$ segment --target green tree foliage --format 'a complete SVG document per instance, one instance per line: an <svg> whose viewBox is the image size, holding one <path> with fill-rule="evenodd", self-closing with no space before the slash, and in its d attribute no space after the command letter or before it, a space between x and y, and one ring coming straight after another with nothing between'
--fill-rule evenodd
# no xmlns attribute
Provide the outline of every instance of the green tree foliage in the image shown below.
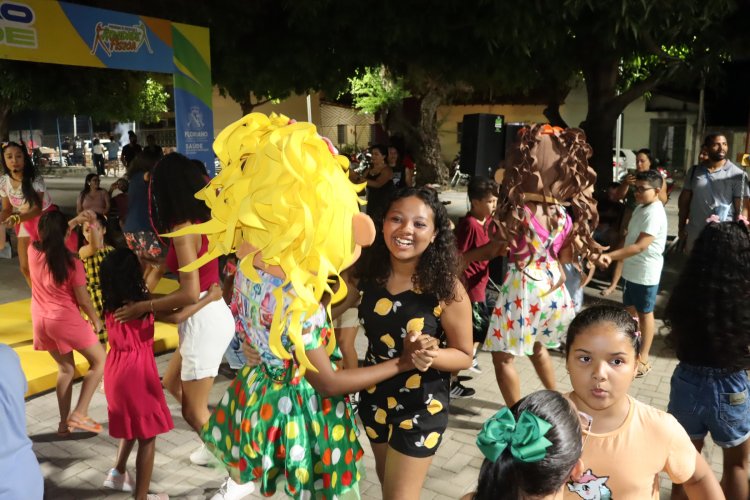
<svg viewBox="0 0 750 500"><path fill-rule="evenodd" d="M158 121L160 113L165 112L168 95L161 84L146 73L65 66L20 61L0 60L0 77L3 83L0 87L0 137L7 138L9 121L11 113L29 109L49 111L61 114L86 114L99 121L139 120L149 122Z"/></svg>
<svg viewBox="0 0 750 500"><path fill-rule="evenodd" d="M143 85L138 95L138 103L137 114L134 118L138 121L149 123L160 122L162 114L168 112L168 107L167 103L170 96L162 84L148 76L143 83Z"/></svg>
<svg viewBox="0 0 750 500"><path fill-rule="evenodd" d="M357 109L367 114L375 114L396 105L400 105L404 99L412 96L404 87L402 78L391 79L384 67L369 67L361 71L357 71L355 76L348 78L349 86L348 92L352 95L354 104Z"/></svg>
<svg viewBox="0 0 750 500"><path fill-rule="evenodd" d="M550 121L563 122L558 108L577 79L585 80L589 110L583 125L595 150L594 163L602 183L611 177L611 148L615 119L628 104L664 82L688 80L721 60L726 47L748 47L748 43L737 43L737 33L746 33L737 11L741 0L611 0L537 0L525 3L505 0L428 0L364 2L275 0L191 2L188 9L182 0L109 0L107 8L205 26L211 30L212 75L221 92L237 100L246 112L265 100L321 89L334 96L347 85L347 78L368 67L384 67L391 79L400 79L415 105L410 112L392 112L384 121L389 131L399 132L411 143L422 181L445 181L445 168L440 158L436 112L439 105L457 99L467 103L479 96L493 102L505 96L541 95L548 105L545 113ZM73 0L79 3L101 6L96 0ZM726 29L734 21L740 29Z"/></svg>
<svg viewBox="0 0 750 500"><path fill-rule="evenodd" d="M729 35L723 26L734 14L738 6L736 0L664 0L657 2L642 0L620 0L616 2L592 2L588 0L566 0L561 4L550 1L535 2L537 8L541 5L546 13L556 6L560 16L549 16L545 29L554 36L543 41L541 47L529 51L533 55L541 48L565 66L579 70L585 82L589 109L582 125L594 150L593 163L598 173L600 185L606 185L612 177L611 160L612 140L616 119L626 106L661 84L677 80L694 79L708 67L715 67L725 58Z"/></svg>

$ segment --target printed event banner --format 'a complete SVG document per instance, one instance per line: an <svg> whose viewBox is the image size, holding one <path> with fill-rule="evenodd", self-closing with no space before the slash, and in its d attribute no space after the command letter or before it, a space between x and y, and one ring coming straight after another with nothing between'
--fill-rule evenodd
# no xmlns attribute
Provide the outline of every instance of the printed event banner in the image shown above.
<svg viewBox="0 0 750 500"><path fill-rule="evenodd" d="M209 29L172 22L172 35L174 55L174 88L176 137L178 151L193 159L201 160L206 166L211 177L215 176L214 155L212 150L213 136L212 97L209 40Z"/></svg>
<svg viewBox="0 0 750 500"><path fill-rule="evenodd" d="M210 146L213 140L209 36L208 29L132 14L50 0L22 0L18 1L0 1L0 58L56 64L166 73L174 74L175 92L175 113L178 151L188 156L203 161L213 172L213 154Z"/></svg>

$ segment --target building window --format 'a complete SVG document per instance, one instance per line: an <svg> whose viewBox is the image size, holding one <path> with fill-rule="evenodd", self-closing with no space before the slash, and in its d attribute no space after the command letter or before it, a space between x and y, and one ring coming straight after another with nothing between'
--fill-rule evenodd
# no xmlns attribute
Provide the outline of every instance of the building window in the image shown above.
<svg viewBox="0 0 750 500"><path fill-rule="evenodd" d="M345 124L341 124L337 125L337 141L340 146L348 143L347 138L347 125Z"/></svg>

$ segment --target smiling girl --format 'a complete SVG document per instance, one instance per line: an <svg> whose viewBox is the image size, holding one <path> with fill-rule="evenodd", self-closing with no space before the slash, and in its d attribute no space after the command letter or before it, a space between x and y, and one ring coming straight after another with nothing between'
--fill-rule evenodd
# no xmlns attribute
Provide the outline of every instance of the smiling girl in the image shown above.
<svg viewBox="0 0 750 500"><path fill-rule="evenodd" d="M450 372L468 368L472 362L471 303L457 276L457 250L447 213L434 190L423 188L405 188L395 193L387 205L373 247L365 254L359 270L359 287L363 293L359 312L368 340L365 366L377 365L400 356L407 332L418 331L439 339L441 348L436 350L432 366L425 373L407 372L394 376L360 393L359 413L375 454L377 472L385 499L411 499L418 498L429 467L441 441L448 422Z"/></svg>
<svg viewBox="0 0 750 500"><path fill-rule="evenodd" d="M584 431L586 442L582 458L587 470L579 480L570 482L565 493L565 499L596 498L637 499L659 499L658 473L665 472L674 483L681 484L690 499L704 498L719 499L724 497L718 482L704 459L694 448L687 434L674 417L662 411L637 401L627 394L635 377L642 339L636 322L625 309L614 306L594 306L583 311L571 322L567 335L566 363L573 389L569 395L578 409L592 417L591 432ZM600 496L587 496L596 489Z"/></svg>
<svg viewBox="0 0 750 500"><path fill-rule="evenodd" d="M9 228L14 228L18 238L18 252L20 269L27 283L31 288L28 254L28 248L32 239L38 239L38 232L37 227L40 215L52 207L52 202L41 176L37 177L37 173L27 152L21 145L14 142L9 142L2 145L2 155L0 159L3 169L3 174L0 178L0 200L2 200L2 209L0 213L0 223Z"/></svg>

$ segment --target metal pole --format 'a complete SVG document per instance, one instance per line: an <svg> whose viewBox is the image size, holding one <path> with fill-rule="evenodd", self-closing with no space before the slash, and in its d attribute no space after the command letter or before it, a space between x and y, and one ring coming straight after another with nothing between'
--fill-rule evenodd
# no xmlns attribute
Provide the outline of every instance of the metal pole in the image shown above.
<svg viewBox="0 0 750 500"><path fill-rule="evenodd" d="M74 113L73 118L73 140L75 140L75 138L77 135L77 123L76 116Z"/></svg>
<svg viewBox="0 0 750 500"><path fill-rule="evenodd" d="M312 115L311 108L312 110L311 101L311 97L309 93L308 93L306 98L307 108L307 121L311 123L312 123Z"/></svg>
<svg viewBox="0 0 750 500"><path fill-rule="evenodd" d="M616 125L615 152L615 158L616 166L620 167L620 154L622 143L622 119L623 117L621 113L617 118ZM627 165L624 166L627 167ZM616 173L619 174L619 172Z"/></svg>
<svg viewBox="0 0 750 500"><path fill-rule="evenodd" d="M56 117L57 138L58 148L58 154L60 166L63 167L63 159L62 155L63 155L62 151L61 138L59 121L59 117Z"/></svg>
<svg viewBox="0 0 750 500"><path fill-rule="evenodd" d="M693 161L697 161L698 154L700 150L701 141L704 131L704 120L705 122L704 112L705 79L702 79L701 87L699 97L698 112L693 143L693 156L690 162L685 164L687 169L692 162Z"/></svg>

